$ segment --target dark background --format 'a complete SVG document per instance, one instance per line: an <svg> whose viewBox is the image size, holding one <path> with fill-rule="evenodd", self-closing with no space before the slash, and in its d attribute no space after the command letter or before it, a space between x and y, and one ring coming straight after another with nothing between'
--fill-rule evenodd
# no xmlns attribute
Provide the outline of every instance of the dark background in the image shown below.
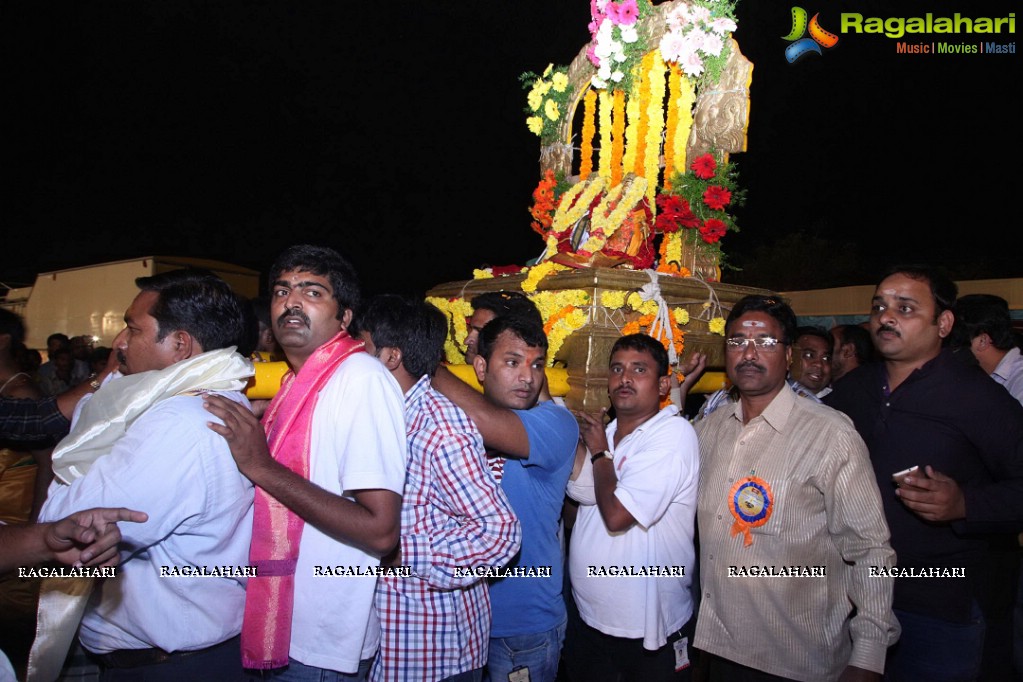
<svg viewBox="0 0 1023 682"><path fill-rule="evenodd" d="M589 3L584 0L525 0L517 2L257 3L232 0L93 3L4 2L0 14L5 93L3 237L0 283L30 284L38 272L145 255L193 256L225 260L264 271L282 248L297 242L329 243L353 259L369 290L420 293L440 282L465 279L482 264L520 264L539 255L544 244L530 229L527 209L538 177L539 141L525 129L520 73L570 62L588 40ZM737 40L754 65L748 152L734 155L749 201L736 215L741 231L722 242L736 270L726 270L723 280L783 290L872 283L881 267L903 260L941 264L959 279L1021 275L1016 199L1019 192L1018 55L897 55L892 38L844 34L835 48L790 65L784 58L791 3L745 0L739 4ZM881 17L934 15L1005 16L1016 8L1012 2L890 2L829 0L803 6L836 34L843 10ZM976 44L986 36L952 36L946 41ZM1004 33L986 38L1009 43L1017 36Z"/></svg>

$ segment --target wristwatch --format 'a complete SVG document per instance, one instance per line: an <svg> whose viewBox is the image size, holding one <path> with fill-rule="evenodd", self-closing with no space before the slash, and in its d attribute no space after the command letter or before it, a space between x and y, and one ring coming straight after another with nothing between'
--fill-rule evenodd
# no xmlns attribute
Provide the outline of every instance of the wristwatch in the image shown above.
<svg viewBox="0 0 1023 682"><path fill-rule="evenodd" d="M591 464L595 464L598 459L603 458L607 458L608 460L613 462L613 455L610 451L606 450L601 451L596 453L591 456Z"/></svg>
<svg viewBox="0 0 1023 682"><path fill-rule="evenodd" d="M98 375L97 373L91 373L87 379L89 386L93 391L97 391L101 386L101 382L97 379Z"/></svg>

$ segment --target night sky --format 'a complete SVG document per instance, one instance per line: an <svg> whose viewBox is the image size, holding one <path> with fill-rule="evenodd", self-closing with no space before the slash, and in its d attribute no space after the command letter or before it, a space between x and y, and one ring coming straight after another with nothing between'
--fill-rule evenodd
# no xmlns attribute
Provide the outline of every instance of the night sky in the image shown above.
<svg viewBox="0 0 1023 682"><path fill-rule="evenodd" d="M539 175L539 142L524 126L525 95L518 74L570 62L588 40L589 3L584 0L530 0L519 2L260 3L163 0L156 2L4 2L0 16L4 70L6 198L3 202L4 248L0 254L0 283L30 284L37 272L147 255L211 257L265 271L280 249L297 242L329 243L351 257L369 290L421 293L436 283L467 278L480 265L522 263L542 252L542 241L530 230L527 210ZM739 4L737 39L754 66L748 152L733 155L749 200L736 214L742 232L727 236L722 246L742 272L726 271L724 280L779 289L871 283L880 268L897 261L923 261L947 266L959 279L1021 275L1016 198L1019 192L1020 113L1010 102L1020 82L1019 54L899 55L890 37L844 34L835 48L788 65L784 57L791 3L745 0ZM924 15L1007 16L1016 2L830 0L802 5L836 33L841 11L881 17ZM1015 41L1015 34L945 37L947 42Z"/></svg>

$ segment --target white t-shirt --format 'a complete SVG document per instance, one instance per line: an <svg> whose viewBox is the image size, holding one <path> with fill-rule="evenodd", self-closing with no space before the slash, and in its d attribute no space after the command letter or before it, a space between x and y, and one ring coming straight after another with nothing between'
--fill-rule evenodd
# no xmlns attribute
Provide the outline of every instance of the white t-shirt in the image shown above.
<svg viewBox="0 0 1023 682"><path fill-rule="evenodd" d="M694 524L698 490L699 451L695 431L687 420L678 416L678 407L669 405L614 446L617 421L611 421L606 430L618 479L615 495L637 522L623 532L610 534L595 503L592 464L587 459L577 480L568 482L567 494L581 503L572 531L569 558L571 583L580 616L591 627L618 638L643 639L643 647L653 651L665 645L669 636L687 623L694 611L690 588L695 567ZM650 573L651 568L669 575L660 577L636 577L622 574Z"/></svg>
<svg viewBox="0 0 1023 682"><path fill-rule="evenodd" d="M368 489L386 489L402 494L405 477L406 443L402 392L397 382L377 359L365 353L355 353L342 363L320 393L313 417L310 466L310 480L329 492L353 499L349 491ZM376 577L339 577L315 575L316 569L380 566L380 559L333 539L306 522L302 534L296 571L290 656L305 665L349 673L357 671L360 660L371 657L379 646L379 623L373 607Z"/></svg>

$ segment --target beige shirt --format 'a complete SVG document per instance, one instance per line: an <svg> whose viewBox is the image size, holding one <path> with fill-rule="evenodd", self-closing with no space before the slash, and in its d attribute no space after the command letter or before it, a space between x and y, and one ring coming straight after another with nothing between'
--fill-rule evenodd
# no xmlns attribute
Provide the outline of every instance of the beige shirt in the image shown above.
<svg viewBox="0 0 1023 682"><path fill-rule="evenodd" d="M847 664L882 673L887 647L896 640L900 629L891 609L893 580L876 569L896 564L881 501L865 445L846 415L808 399L798 398L787 385L761 414L743 426L741 402L724 407L697 424L701 455L698 512L702 592L694 646L743 665L795 680L836 680ZM732 532L737 520L730 509L737 496L749 530L749 546L744 531ZM761 505L758 487L767 493L768 505ZM755 518L765 509L764 522Z"/></svg>

